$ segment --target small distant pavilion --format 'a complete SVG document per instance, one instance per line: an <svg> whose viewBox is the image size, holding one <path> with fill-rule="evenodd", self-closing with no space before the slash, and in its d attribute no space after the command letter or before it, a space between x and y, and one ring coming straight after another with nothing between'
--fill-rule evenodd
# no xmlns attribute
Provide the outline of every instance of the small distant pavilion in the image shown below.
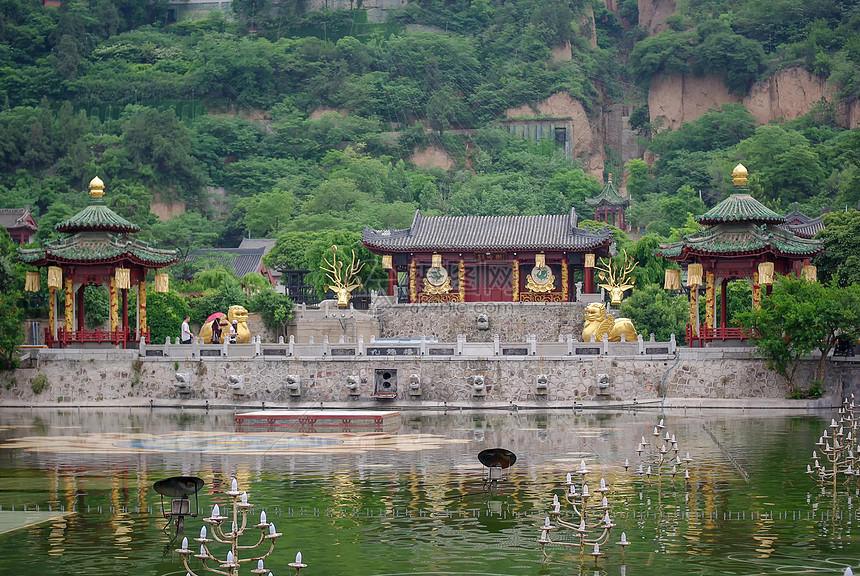
<svg viewBox="0 0 860 576"><path fill-rule="evenodd" d="M49 297L49 326L45 332L45 344L52 348L85 343L108 343L125 347L129 342L150 341L146 317L147 276L150 270L157 270L177 261L176 251L157 249L130 236L139 231L139 227L110 210L103 202L104 184L97 176L89 184L91 204L73 217L56 225L55 229L67 235L61 240L47 244L39 248L19 249L19 260L38 268L46 268ZM84 288L89 285L103 285L108 287L110 296L110 330L85 330ZM128 324L128 293L131 288L137 291L137 326ZM56 293L61 288L64 292L64 325L57 326ZM168 292L168 274L156 273L155 278L155 292ZM39 291L40 272L28 272L26 290Z"/></svg>
<svg viewBox="0 0 860 576"><path fill-rule="evenodd" d="M589 206L593 207L595 211L594 219L599 222L603 222L616 227L622 230L627 230L626 215L626 210L629 206L629 198L622 196L612 180L612 175L610 172L605 186L599 194L593 198L585 199L585 203Z"/></svg>
<svg viewBox="0 0 860 576"><path fill-rule="evenodd" d="M608 257L613 237L608 229L587 230L578 228L575 209L569 215L425 217L417 210L410 228L401 230L375 230L367 228L362 232L362 242L372 252L382 256L384 267L389 270L389 293L405 303L478 302L566 302L575 300L572 278L575 270L583 269L584 293L594 293L593 271L596 257Z"/></svg>
<svg viewBox="0 0 860 576"><path fill-rule="evenodd" d="M33 241L38 230L38 226L32 215L28 206L24 208L10 209L0 209L0 225L6 228L13 240L20 246L27 244Z"/></svg>
<svg viewBox="0 0 860 576"><path fill-rule="evenodd" d="M829 211L829 207L824 209L818 217L813 218L806 215L798 209L798 205L795 201L793 210L785 215L786 221L784 227L799 236L806 238L814 238L818 232L824 230L823 215Z"/></svg>
<svg viewBox="0 0 860 576"><path fill-rule="evenodd" d="M695 220L705 228L676 242L660 245L656 254L675 261L687 269L687 285L690 291L690 317L687 329L687 341L691 345L697 342L701 345L712 340L744 339L741 328L727 326L727 285L732 279L745 279L752 283L752 306L760 306L762 285L769 292L775 274L794 274L815 280L816 268L809 265L810 258L823 251L823 242L798 235L786 227L786 218L768 208L753 198L746 187L748 174L744 165L738 164L733 171L735 193ZM681 270L667 270L665 288L675 290L681 289ZM705 286L706 309L704 325L699 323L699 288ZM719 326L715 326L716 286L720 289L720 313Z"/></svg>

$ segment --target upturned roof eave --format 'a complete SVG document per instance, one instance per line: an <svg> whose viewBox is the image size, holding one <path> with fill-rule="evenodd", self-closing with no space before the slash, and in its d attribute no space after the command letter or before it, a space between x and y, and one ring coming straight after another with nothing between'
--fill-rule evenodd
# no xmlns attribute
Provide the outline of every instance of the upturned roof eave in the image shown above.
<svg viewBox="0 0 860 576"><path fill-rule="evenodd" d="M738 218L734 217L718 218L707 218L703 215L695 220L700 224L710 226L725 224L739 223L762 224L773 224L777 225L785 223L785 219L781 217L779 218L766 218L762 217Z"/></svg>
<svg viewBox="0 0 860 576"><path fill-rule="evenodd" d="M570 252L576 252L609 246L612 241L612 236L606 238L595 238L593 242L584 243L578 246L568 245L535 244L527 245L520 244L507 246L489 245L476 245L455 247L429 244L425 245L399 246L391 246L380 243L375 243L366 239L362 239L362 244L369 249L397 253L405 253L425 251L452 253L458 253L466 251L534 251L546 250Z"/></svg>
<svg viewBox="0 0 860 576"><path fill-rule="evenodd" d="M125 253L114 257L106 258L99 258L88 260L67 258L51 254L47 254L43 257L37 260L29 261L19 258L23 262L31 266L40 267L57 264L60 265L86 265L109 264L118 264L125 260L133 264L143 267L153 269L165 267L178 262L176 258L170 261L161 262L149 261L142 259L131 253Z"/></svg>
<svg viewBox="0 0 860 576"><path fill-rule="evenodd" d="M719 252L700 250L688 247L684 247L680 253L675 255L667 255L659 251L654 255L678 262L685 262L689 257L718 258L736 258L760 256L766 254L772 254L776 257L790 259L797 259L811 257L823 252L823 248L808 252L785 252L769 245L765 247L752 250Z"/></svg>

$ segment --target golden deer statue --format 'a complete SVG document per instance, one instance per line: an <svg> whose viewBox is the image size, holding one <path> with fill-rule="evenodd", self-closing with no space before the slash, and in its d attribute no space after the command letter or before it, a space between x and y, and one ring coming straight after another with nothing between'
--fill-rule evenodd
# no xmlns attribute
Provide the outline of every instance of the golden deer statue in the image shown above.
<svg viewBox="0 0 860 576"><path fill-rule="evenodd" d="M330 284L326 284L324 288L335 292L337 296L338 308L347 308L352 297L351 292L356 289L362 287L362 282L358 275L364 265L360 260L356 260L354 249L352 252L352 260L349 266L343 269L343 262L337 261L337 249L336 245L332 245L333 258L331 262L324 258L324 262L329 267L321 266L320 269L326 272Z"/></svg>
<svg viewBox="0 0 860 576"><path fill-rule="evenodd" d="M620 305L624 297L624 291L634 288L636 278L630 275L637 265L635 261L627 255L626 250L622 250L624 258L624 262L623 266L611 260L606 261L602 257L599 262L604 266L595 265L595 269L599 271L598 278L605 283L597 284L609 292L611 304L616 306Z"/></svg>

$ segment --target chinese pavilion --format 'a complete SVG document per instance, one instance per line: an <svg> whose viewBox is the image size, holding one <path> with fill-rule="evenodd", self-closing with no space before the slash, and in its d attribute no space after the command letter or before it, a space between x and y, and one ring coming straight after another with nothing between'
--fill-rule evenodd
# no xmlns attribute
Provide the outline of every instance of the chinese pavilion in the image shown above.
<svg viewBox="0 0 860 576"><path fill-rule="evenodd" d="M89 184L91 204L73 217L56 225L54 229L68 235L60 240L34 249L19 249L19 260L39 268L47 268L47 280L49 293L49 325L45 334L45 343L49 346L66 346L73 343L95 342L126 346L129 341L149 340L146 313L147 275L150 270L156 270L177 261L176 251L156 249L129 236L139 231L139 227L110 210L103 202L104 184L97 176ZM84 288L89 285L104 285L109 288L110 302L110 330L86 330L84 324ZM128 324L128 291L135 288L137 296L137 317L136 328ZM56 292L59 288L64 290L64 326L57 326ZM168 292L168 275L156 273L155 278L155 292ZM26 290L39 291L40 272L28 272ZM120 318L120 299L122 314Z"/></svg>
<svg viewBox="0 0 860 576"><path fill-rule="evenodd" d="M812 238L819 232L825 228L823 221L823 214L829 212L829 208L825 208L821 215L815 218L810 217L799 211L796 201L793 210L785 215L785 222L784 227L801 237Z"/></svg>
<svg viewBox="0 0 860 576"><path fill-rule="evenodd" d="M687 285L690 289L690 319L687 328L687 340L691 345L698 340L699 345L714 339L742 339L743 335L740 328L727 326L727 285L732 279L745 279L752 283L752 305L756 307L760 305L762 285L769 291L775 274L797 274L813 280L816 274L815 268L809 265L809 259L823 250L822 241L801 236L786 227L786 218L768 208L753 198L746 187L748 174L746 168L739 163L732 173L736 192L696 219L704 228L676 242L660 245L656 254L678 262L687 269ZM667 270L665 288L680 290L680 270ZM705 324L699 324L699 288L705 286ZM720 313L719 326L715 326L716 292L718 286L720 291Z"/></svg>
<svg viewBox="0 0 860 576"><path fill-rule="evenodd" d="M625 216L625 212L629 204L629 198L622 196L612 180L612 174L610 173L606 184L600 193L593 198L585 199L585 203L595 209L595 214L594 219L599 222L603 222L624 230L628 229Z"/></svg>
<svg viewBox="0 0 860 576"><path fill-rule="evenodd" d="M0 209L0 226L5 227L14 241L20 246L27 244L33 241L38 230L38 226L30 212L29 205L28 207L15 209Z"/></svg>
<svg viewBox="0 0 860 576"><path fill-rule="evenodd" d="M576 269L583 269L584 293L593 292L593 269L596 256L608 256L612 237L608 229L586 230L577 227L577 214L572 209L569 215L425 217L417 210L410 228L401 230L375 230L367 228L362 232L362 243L372 252L382 256L384 267L389 270L389 294L398 295L401 302L417 303L506 301L511 302L566 302L575 299L571 280Z"/></svg>

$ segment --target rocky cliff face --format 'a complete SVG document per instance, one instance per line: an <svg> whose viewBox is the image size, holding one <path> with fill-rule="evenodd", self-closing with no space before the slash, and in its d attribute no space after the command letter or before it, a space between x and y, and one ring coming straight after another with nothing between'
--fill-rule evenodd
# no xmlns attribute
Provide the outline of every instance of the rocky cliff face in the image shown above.
<svg viewBox="0 0 860 576"><path fill-rule="evenodd" d="M574 150L574 156L583 161L585 171L594 175L602 180L604 167L603 144L603 137L601 133L593 130L584 108L580 102L573 99L567 91L554 94L542 101L532 105L526 105L506 110L504 114L506 118L532 118L538 116L549 116L555 118L569 118L572 125L572 133L570 137Z"/></svg>
<svg viewBox="0 0 860 576"><path fill-rule="evenodd" d="M356 0L308 0L304 5L304 11L347 10L351 10L359 7L366 10L369 22L381 23L386 21L388 11L394 9L402 9L408 4L408 0L363 0L361 3Z"/></svg>
<svg viewBox="0 0 860 576"><path fill-rule="evenodd" d="M186 204L179 200L164 200L156 192L150 206L150 212L156 215L159 221L165 221L182 214L186 212Z"/></svg>
<svg viewBox="0 0 860 576"><path fill-rule="evenodd" d="M657 33L663 29L663 25L667 18L675 13L676 5L674 0L638 0L639 20L639 25L651 35Z"/></svg>
<svg viewBox="0 0 860 576"><path fill-rule="evenodd" d="M729 93L723 82L722 76L711 75L700 77L676 74L655 76L652 80L649 95L649 106L652 122L661 121L663 128L677 129L682 123L691 121L701 115L726 103L742 103L761 124L779 120L791 120L807 113L822 99L832 102L836 100L835 90L822 79L799 67L782 70L770 78L755 84L748 95L742 98ZM842 107L840 115L845 126L854 126L860 117L860 106L854 104L849 107Z"/></svg>

